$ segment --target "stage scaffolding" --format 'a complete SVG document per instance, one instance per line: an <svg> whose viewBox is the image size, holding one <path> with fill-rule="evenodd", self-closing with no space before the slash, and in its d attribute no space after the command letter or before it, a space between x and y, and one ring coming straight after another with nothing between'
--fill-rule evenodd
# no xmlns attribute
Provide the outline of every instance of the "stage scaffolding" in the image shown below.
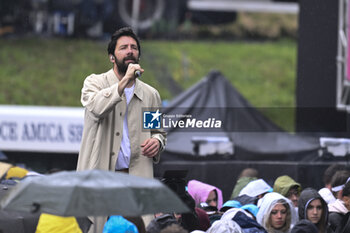
<svg viewBox="0 0 350 233"><path fill-rule="evenodd" d="M350 62L348 61L349 45L348 30L349 32L349 0L339 0L339 7L338 40L337 63L337 94L336 99L337 103L337 109L340 110L350 112L350 83L349 66Z"/></svg>

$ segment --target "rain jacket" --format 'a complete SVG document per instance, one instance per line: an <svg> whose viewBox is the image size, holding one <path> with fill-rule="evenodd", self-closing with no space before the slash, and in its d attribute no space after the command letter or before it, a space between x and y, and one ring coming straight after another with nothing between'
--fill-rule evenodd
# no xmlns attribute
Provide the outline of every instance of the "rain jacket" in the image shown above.
<svg viewBox="0 0 350 233"><path fill-rule="evenodd" d="M275 192L270 192L272 193L268 193L262 198L261 203L259 210L257 214L257 222L261 225L270 233L285 233L290 232L290 229L296 224L297 220L297 215L293 206L292 202L288 199L280 194ZM269 222L270 214L274 206L281 201L289 206L288 211L285 228L284 226L283 229L279 230L274 229L271 227Z"/></svg>
<svg viewBox="0 0 350 233"><path fill-rule="evenodd" d="M206 202L207 199L209 194L212 190L216 190L217 194L217 199L218 197L217 204L217 209L221 209L223 202L223 200L222 191L218 188L214 186L195 180L190 180L187 186L188 192L192 197L195 201L197 207L200 203Z"/></svg>
<svg viewBox="0 0 350 233"><path fill-rule="evenodd" d="M41 214L37 227L36 232L34 233L49 233L47 232L54 233L82 233L82 232L75 217L65 217L57 216L49 214Z"/></svg>
<svg viewBox="0 0 350 233"><path fill-rule="evenodd" d="M238 179L236 184L233 190L231 195L231 199L232 199L238 196L241 190L250 182L254 180L258 180L257 179L256 177L242 177Z"/></svg>
<svg viewBox="0 0 350 233"><path fill-rule="evenodd" d="M334 232L337 233L349 233L350 231L350 212L348 212L342 219L342 220L339 226Z"/></svg>
<svg viewBox="0 0 350 233"><path fill-rule="evenodd" d="M138 233L138 230L136 226L132 223L121 216L119 216L115 215L110 217L104 226L103 233Z"/></svg>
<svg viewBox="0 0 350 233"><path fill-rule="evenodd" d="M312 188L307 188L302 191L302 192L299 198L298 207L299 220L306 219L307 219L307 211L306 211L308 206L311 202L312 201L316 199L320 199L323 208L321 220L320 221L316 226L318 228L320 233L323 233L319 230L324 229L324 232L334 232L329 228L328 223L328 209L327 204L319 194L318 191Z"/></svg>
<svg viewBox="0 0 350 233"><path fill-rule="evenodd" d="M234 221L225 219L226 220L221 219L214 222L212 226L205 232L208 233L243 233L243 232L240 226Z"/></svg>
<svg viewBox="0 0 350 233"><path fill-rule="evenodd" d="M256 197L267 192L271 192L272 191L272 187L266 183L263 179L257 179L259 180L254 180L250 182L240 191L239 196L246 195L250 196L251 197Z"/></svg>
<svg viewBox="0 0 350 233"><path fill-rule="evenodd" d="M239 224L242 229L244 233L267 233L265 229L253 219L249 217L243 213L242 212L238 212L233 218L232 220Z"/></svg>
<svg viewBox="0 0 350 233"><path fill-rule="evenodd" d="M279 193L284 196L286 197L287 194L290 189L291 188L295 186L299 187L298 188L299 194L301 191L301 185L295 181L290 177L286 175L282 176L281 176L276 179L273 187L273 191Z"/></svg>
<svg viewBox="0 0 350 233"><path fill-rule="evenodd" d="M125 95L119 96L118 89L118 84L119 80L112 69L107 72L98 75L92 74L85 79L81 97L82 104L85 108L84 127L80 151L78 161L77 170L97 169L114 171L120 148L123 129L123 121L125 116L126 108L128 111L128 124L131 152L129 168L129 173L131 174L149 178L153 177L153 166L152 162L158 162L160 158L159 154L152 159L141 155L141 149L140 145L148 138L157 138L160 142L160 151L163 151L166 141L166 134L162 129L146 130L142 129L142 108L154 108L153 111L161 107L161 100L158 92L153 88L138 79L135 82L134 94L127 108Z"/></svg>

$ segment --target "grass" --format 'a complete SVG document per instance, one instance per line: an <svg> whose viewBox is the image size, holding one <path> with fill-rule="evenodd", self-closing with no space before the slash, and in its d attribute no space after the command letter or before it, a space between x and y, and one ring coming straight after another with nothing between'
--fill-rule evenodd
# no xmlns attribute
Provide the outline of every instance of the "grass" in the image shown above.
<svg viewBox="0 0 350 233"><path fill-rule="evenodd" d="M295 107L296 49L296 44L292 39L272 42L241 42L219 41L142 41L141 66L146 70L142 78L160 91L162 99L171 99L180 89L185 90L206 75L210 70L215 69L221 71L252 105L259 107ZM23 105L70 106L80 106L80 91L85 77L92 73L101 73L111 68L106 51L107 42L85 40L24 38L26 39L0 39L0 104ZM294 127L294 116L288 114L287 118L279 119L278 114L272 114L271 118L286 129L293 131Z"/></svg>

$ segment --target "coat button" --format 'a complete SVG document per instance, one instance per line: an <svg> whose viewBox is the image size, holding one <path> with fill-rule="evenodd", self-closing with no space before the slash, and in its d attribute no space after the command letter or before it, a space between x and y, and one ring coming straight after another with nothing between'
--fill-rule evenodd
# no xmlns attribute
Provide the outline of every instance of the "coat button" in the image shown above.
<svg viewBox="0 0 350 233"><path fill-rule="evenodd" d="M122 116L122 112L120 112L120 116Z"/></svg>
<svg viewBox="0 0 350 233"><path fill-rule="evenodd" d="M119 136L121 134L118 132L117 131L116 136Z"/></svg>
<svg viewBox="0 0 350 233"><path fill-rule="evenodd" d="M103 95L108 98L111 94L112 93L108 90L106 91L105 92L104 90Z"/></svg>

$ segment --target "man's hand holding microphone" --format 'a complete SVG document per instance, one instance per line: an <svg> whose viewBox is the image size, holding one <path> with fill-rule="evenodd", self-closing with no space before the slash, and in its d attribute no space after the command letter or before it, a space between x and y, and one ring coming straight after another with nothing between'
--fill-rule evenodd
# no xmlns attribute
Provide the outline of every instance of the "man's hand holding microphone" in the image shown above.
<svg viewBox="0 0 350 233"><path fill-rule="evenodd" d="M141 68L140 64L129 63L127 70L123 78L122 79L119 83L118 90L120 96L123 94L124 90L126 87L130 87L134 83L136 78L140 78L142 74L144 71L145 70Z"/></svg>

